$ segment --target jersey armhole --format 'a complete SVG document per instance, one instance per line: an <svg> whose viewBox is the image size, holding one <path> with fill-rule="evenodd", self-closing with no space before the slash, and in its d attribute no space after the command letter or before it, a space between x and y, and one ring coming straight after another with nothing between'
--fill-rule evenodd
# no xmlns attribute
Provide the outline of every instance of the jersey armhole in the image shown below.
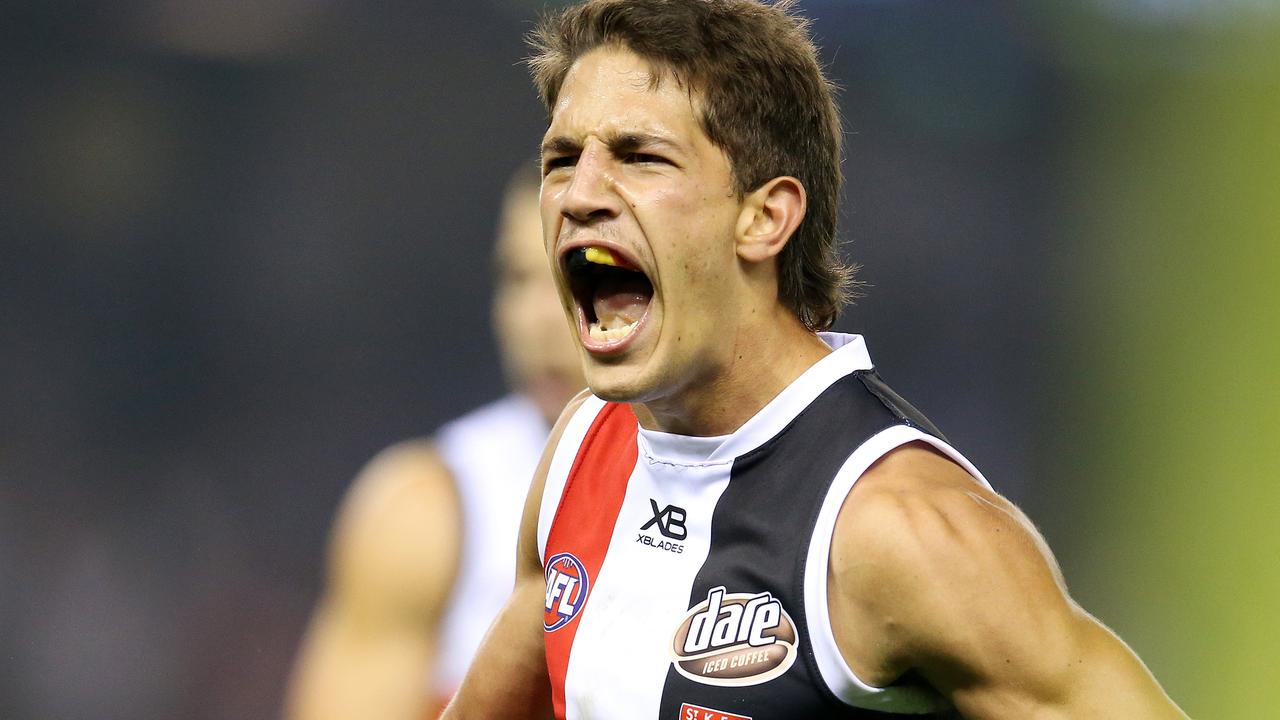
<svg viewBox="0 0 1280 720"><path fill-rule="evenodd" d="M828 561L837 515L853 486L871 465L891 451L910 442L926 442L958 464L984 486L991 487L977 468L946 442L917 428L906 425L894 425L873 436L854 451L834 477L818 516L806 559L803 590L808 633L815 661L823 682L833 695L843 703L858 708L904 714L928 714L949 708L946 700L926 687L908 686L874 687L857 677L842 656L834 638L827 599Z"/></svg>

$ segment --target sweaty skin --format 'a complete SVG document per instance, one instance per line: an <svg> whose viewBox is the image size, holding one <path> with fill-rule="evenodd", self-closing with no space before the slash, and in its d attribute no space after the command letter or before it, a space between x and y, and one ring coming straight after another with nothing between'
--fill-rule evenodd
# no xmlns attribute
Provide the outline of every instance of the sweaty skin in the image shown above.
<svg viewBox="0 0 1280 720"><path fill-rule="evenodd" d="M669 79L650 91L648 65L629 51L598 49L584 55L567 74L543 142L542 215L544 238L571 327L578 333L588 386L603 399L632 402L644 427L699 436L730 433L829 349L777 300L776 256L804 214L804 189L794 178L777 178L742 198L736 196L728 158L702 133L689 93ZM645 316L626 340L603 346L592 342L582 306L573 295L565 271L565 257L579 247L603 247L643 272L654 288Z"/></svg>
<svg viewBox="0 0 1280 720"><path fill-rule="evenodd" d="M728 159L703 133L697 120L698 95L668 78L654 85L645 62L625 48L609 45L581 56L567 74L544 141L543 227L567 316L577 334L589 386L604 399L630 402L643 427L674 433L707 436L731 433L829 350L778 301L775 259L805 213L804 188L793 178L779 177L740 198L731 191ZM888 454L857 482L837 519L829 562L829 611L838 646L852 670L865 681L883 686L911 671L943 694L967 718L1001 719L1154 720L1185 718L1126 645L1071 601L1051 553L1026 516L952 462L924 447L907 445ZM554 432L527 501L521 532L516 590L488 636L446 719L552 717L541 615L545 586L536 540L539 505L551 453L576 405L569 406ZM605 247L639 266L654 286L646 317L616 344L594 343L564 272L565 254L585 245Z"/></svg>
<svg viewBox="0 0 1280 720"><path fill-rule="evenodd" d="M966 718L1121 719L1185 718L1130 648L1070 599L1055 560L1033 524L1010 502L975 482L969 474L925 444L910 444L888 455L859 478L838 516L829 563L829 610L838 645L854 673L873 685L884 686L912 670L947 697Z"/></svg>

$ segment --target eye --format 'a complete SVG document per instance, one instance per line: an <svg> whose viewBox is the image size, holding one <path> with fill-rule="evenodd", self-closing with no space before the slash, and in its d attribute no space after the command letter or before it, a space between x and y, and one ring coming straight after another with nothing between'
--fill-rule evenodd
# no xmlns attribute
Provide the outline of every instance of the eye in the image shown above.
<svg viewBox="0 0 1280 720"><path fill-rule="evenodd" d="M664 164L671 164L669 160L661 156L649 153L633 152L624 156L624 160L629 163Z"/></svg>
<svg viewBox="0 0 1280 720"><path fill-rule="evenodd" d="M576 163L577 155L562 155L560 156L555 156L544 159L543 164L543 171L545 175L556 169L566 167L573 167Z"/></svg>

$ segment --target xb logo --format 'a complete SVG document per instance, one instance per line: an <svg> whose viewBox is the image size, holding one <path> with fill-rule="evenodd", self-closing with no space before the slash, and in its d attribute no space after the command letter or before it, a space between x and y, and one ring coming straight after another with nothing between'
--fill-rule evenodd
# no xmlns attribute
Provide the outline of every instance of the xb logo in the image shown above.
<svg viewBox="0 0 1280 720"><path fill-rule="evenodd" d="M659 510L657 502L651 498L650 502L653 512L653 517L641 527L641 532L657 524L662 536L676 540L684 540L687 536L687 530L685 525L686 511L682 508L672 505L667 505L664 509Z"/></svg>

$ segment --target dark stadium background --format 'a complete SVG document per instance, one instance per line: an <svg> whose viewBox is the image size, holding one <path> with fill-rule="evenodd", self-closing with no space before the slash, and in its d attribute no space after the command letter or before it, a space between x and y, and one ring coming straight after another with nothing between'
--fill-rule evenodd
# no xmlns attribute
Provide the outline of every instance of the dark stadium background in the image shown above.
<svg viewBox="0 0 1280 720"><path fill-rule="evenodd" d="M540 109L520 65L523 35L542 3L301 0L123 2L0 2L0 718L271 718L319 581L326 524L348 480L381 445L418 434L503 391L488 326L489 254L498 194L509 170L532 155L542 130ZM840 327L865 333L886 378L931 416L1047 533L1076 597L1128 640L1193 716L1251 718L1280 699L1279 608L1280 317L1280 8L1264 0L1091 0L1073 3L812 0L803 4L841 94L848 129L843 234L869 288Z"/></svg>

